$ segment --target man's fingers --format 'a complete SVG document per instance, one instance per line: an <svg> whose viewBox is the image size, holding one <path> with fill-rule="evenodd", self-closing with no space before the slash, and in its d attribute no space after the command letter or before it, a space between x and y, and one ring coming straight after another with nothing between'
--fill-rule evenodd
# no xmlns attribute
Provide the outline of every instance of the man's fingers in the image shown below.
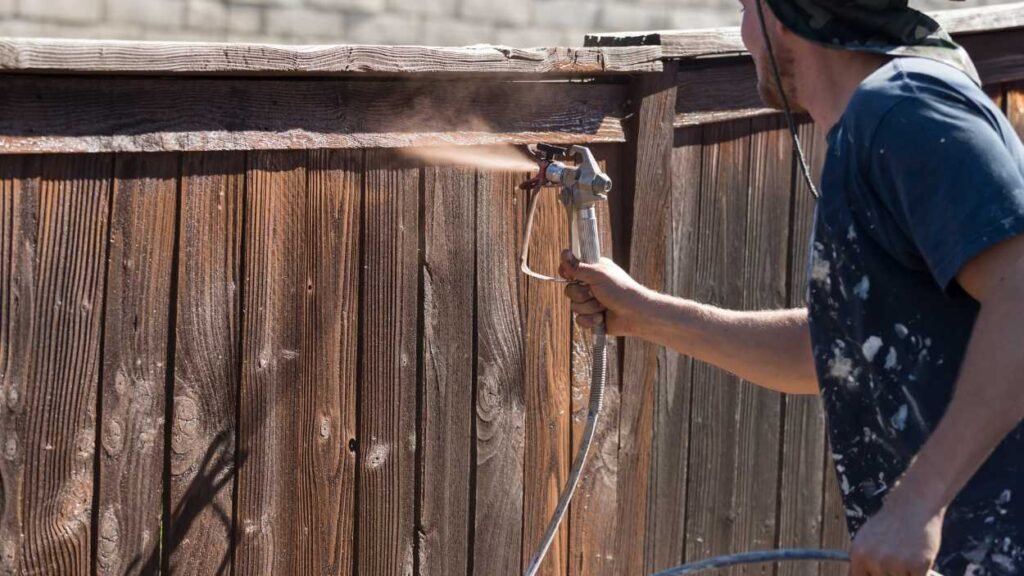
<svg viewBox="0 0 1024 576"><path fill-rule="evenodd" d="M591 299L582 302L574 301L571 305L572 312L581 315L588 315L599 314L605 311L607 309L595 299Z"/></svg>
<svg viewBox="0 0 1024 576"><path fill-rule="evenodd" d="M567 284L564 293L572 302L584 302L593 299L593 295L590 289L586 286L579 284Z"/></svg>
<svg viewBox="0 0 1024 576"><path fill-rule="evenodd" d="M604 315L599 313L600 314L584 314L576 316L576 324L582 328L591 329L603 323L604 319Z"/></svg>

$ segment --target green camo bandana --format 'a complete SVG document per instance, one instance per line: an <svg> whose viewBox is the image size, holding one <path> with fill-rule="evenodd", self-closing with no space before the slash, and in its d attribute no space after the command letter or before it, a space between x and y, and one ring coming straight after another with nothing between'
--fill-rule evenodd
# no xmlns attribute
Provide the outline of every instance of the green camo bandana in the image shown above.
<svg viewBox="0 0 1024 576"><path fill-rule="evenodd" d="M916 56L941 61L960 69L980 85L979 76L968 54L930 17L908 6L907 0L765 0L773 12L786 28L810 41L840 49L869 52L898 56Z"/></svg>

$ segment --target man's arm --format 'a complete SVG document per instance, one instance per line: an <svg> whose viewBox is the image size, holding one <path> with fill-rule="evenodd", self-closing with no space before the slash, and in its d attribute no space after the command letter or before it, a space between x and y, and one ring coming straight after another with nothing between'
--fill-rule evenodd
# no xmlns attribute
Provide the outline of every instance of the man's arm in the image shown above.
<svg viewBox="0 0 1024 576"><path fill-rule="evenodd" d="M793 394L817 394L818 388L811 348L806 309L745 312L727 310L657 293L640 286L611 261L606 259L596 265L579 264L569 253L563 255L561 274L582 283L568 286L566 292L572 301L580 326L589 327L600 321L602 313L607 313L608 333L641 338L715 365L753 383L776 391Z"/></svg>
<svg viewBox="0 0 1024 576"><path fill-rule="evenodd" d="M854 576L884 576L888 574L926 574L939 550L942 522L947 507L999 444L1024 418L1024 358L1020 348L1024 335L1024 235L994 246L970 261L957 276L959 284L981 304L953 397L944 417L900 481L887 498L882 510L864 525L853 544Z"/></svg>

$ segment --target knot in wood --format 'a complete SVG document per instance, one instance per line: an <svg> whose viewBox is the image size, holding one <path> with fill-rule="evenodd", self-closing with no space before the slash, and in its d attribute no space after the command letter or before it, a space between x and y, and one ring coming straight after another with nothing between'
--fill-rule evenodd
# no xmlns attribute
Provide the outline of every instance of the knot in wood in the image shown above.
<svg viewBox="0 0 1024 576"><path fill-rule="evenodd" d="M123 448L124 443L123 428L119 420L115 419L111 419L102 426L102 445L105 453L110 457L115 457L119 456Z"/></svg>

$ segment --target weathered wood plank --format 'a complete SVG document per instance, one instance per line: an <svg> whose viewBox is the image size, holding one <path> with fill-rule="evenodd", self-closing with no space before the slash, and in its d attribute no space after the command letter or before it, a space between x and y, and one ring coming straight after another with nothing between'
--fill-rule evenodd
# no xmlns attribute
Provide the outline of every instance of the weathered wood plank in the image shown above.
<svg viewBox="0 0 1024 576"><path fill-rule="evenodd" d="M618 499L617 463L619 442L618 429L620 399L619 350L617 338L609 338L607 355L608 371L602 411L599 418L591 450L568 514L569 540L568 574L572 576L615 575L620 573L614 551L618 537L615 519ZM593 340L591 331L580 329L574 321L572 325L571 394L571 458L576 457L585 427L590 401ZM614 260L615 256L611 215L608 202L597 205L602 255ZM614 183L621 181L621 148L603 147L593 149L594 154Z"/></svg>
<svg viewBox="0 0 1024 576"><path fill-rule="evenodd" d="M306 396L306 357L314 351L303 349L304 339L308 248L302 231L307 222L305 154L292 152L253 153L248 156L245 216L245 236L240 407L238 451L246 458L238 473L237 483L235 572L243 574L266 574L290 572L297 563L299 501L295 493L306 478L305 470L299 468L305 445L317 436L299 437L300 426L309 424L299 414Z"/></svg>
<svg viewBox="0 0 1024 576"><path fill-rule="evenodd" d="M728 120L776 114L779 112L765 106L757 90L757 77L753 62L748 56L733 58L723 58L712 61L699 61L682 65L678 77L678 96L674 124L677 128Z"/></svg>
<svg viewBox="0 0 1024 576"><path fill-rule="evenodd" d="M955 36L956 40L961 43L970 55L978 70L981 79L984 84L991 84L1015 81L1024 79L1024 54L1019 50L1007 49L1011 46L1019 46L1024 44L1024 28L1015 28L1006 30L999 30L983 33ZM1024 3L1015 5L1024 6Z"/></svg>
<svg viewBox="0 0 1024 576"><path fill-rule="evenodd" d="M779 547L816 547L821 543L823 494L822 489L824 478L821 464L826 442L823 414L820 399L816 397L784 396L784 421L779 526ZM801 308L806 307L806 266L815 202L798 167L794 173L792 195L791 242L789 248L789 284L787 292L788 307ZM799 133L815 183L819 182L824 151L821 142L825 134L814 131L814 124L806 123L799 126ZM787 563L779 566L779 576L816 576L819 571L818 565L807 563Z"/></svg>
<svg viewBox="0 0 1024 576"><path fill-rule="evenodd" d="M423 316L423 386L419 436L422 444L422 475L418 527L420 572L426 574L463 574L467 572L469 558L471 479L471 450L474 390L474 299L475 277L476 173L471 169L428 167L423 172L424 186L424 260L422 294Z"/></svg>
<svg viewBox="0 0 1024 576"><path fill-rule="evenodd" d="M244 79L8 76L0 93L0 153L130 152L399 147L436 145L555 142L623 142L622 121L625 86L614 84L588 84L561 82L445 81L270 80Z"/></svg>
<svg viewBox="0 0 1024 576"><path fill-rule="evenodd" d="M559 494L567 481L572 456L570 452L570 361L570 307L561 285L530 279L528 290L526 344L526 431L524 489L523 565L527 564L538 546L556 506ZM530 254L531 266L536 270L552 273L557 270L561 251L568 243L568 232L565 212L556 195L545 189L540 198L534 223L533 244ZM563 522L538 573L547 576L564 574L567 566L568 526Z"/></svg>
<svg viewBox="0 0 1024 576"><path fill-rule="evenodd" d="M663 75L639 78L633 87L634 115L629 151L625 161L624 185L632 190L633 222L628 271L639 282L655 290L662 290L664 286L667 216L672 190L672 156L673 134L672 122L676 98L676 63L667 63ZM618 521L619 541L618 552L620 573L641 573L645 566L647 513L651 501L649 491L654 410L654 392L658 378L657 345L630 338L625 344L619 431Z"/></svg>
<svg viewBox="0 0 1024 576"><path fill-rule="evenodd" d="M1019 136L1024 140L1024 83L1011 84L1007 86L1005 96L1005 103L1007 116L1016 129Z"/></svg>
<svg viewBox="0 0 1024 576"><path fill-rule="evenodd" d="M722 27L724 28L666 31L626 32L591 34L586 36L584 46L592 47L661 46L664 58L690 58L739 54L746 52L741 36L739 27ZM930 13L939 23L959 41L972 34L997 30L1008 30L1024 27L1024 2L986 7L934 12Z"/></svg>
<svg viewBox="0 0 1024 576"><path fill-rule="evenodd" d="M172 274L175 240L179 158L173 154L119 155L115 159L110 241L104 325L101 435L99 459L100 469L97 504L99 521L96 569L98 574L147 574L159 571L164 463L167 370L170 359L169 332Z"/></svg>
<svg viewBox="0 0 1024 576"><path fill-rule="evenodd" d="M364 197L364 234L361 321L362 355L358 394L359 398L356 555L355 573L362 575L410 574L413 570L415 529L414 500L417 439L417 322L419 295L419 229L420 182L418 169L385 151L368 151L365 164Z"/></svg>
<svg viewBox="0 0 1024 576"><path fill-rule="evenodd" d="M243 153L185 154L182 159L175 341L173 403L169 481L171 515L164 532L168 571L183 574L229 574L231 567L234 510L233 495L237 471L246 461L236 453L241 308L242 223L246 164Z"/></svg>
<svg viewBox="0 0 1024 576"><path fill-rule="evenodd" d="M477 316L487 320L477 322L476 459L476 478L473 565L475 574L514 575L521 573L523 523L525 424L525 373L526 365L525 332L527 280L518 270L518 256L524 232L526 196L516 185L527 177L514 173L480 172L478 177L476 242L477 246Z"/></svg>
<svg viewBox="0 0 1024 576"><path fill-rule="evenodd" d="M684 556L687 497L688 463L692 370L692 359L668 348L659 348L657 362L665 369L659 370L656 386L651 488L653 497L647 526L648 554L645 574L681 564ZM699 126L676 131L672 159L672 187L665 259L665 292L674 296L691 298L695 295L696 283L694 264L697 258L697 222L701 184L701 159L703 131Z"/></svg>
<svg viewBox="0 0 1024 576"><path fill-rule="evenodd" d="M356 455L351 442L356 436L356 379L359 319L358 300L363 153L359 151L317 150L308 153L306 222L300 224L306 248L302 346L300 353L302 375L299 394L298 454L301 483L296 487L298 551L294 573L330 575L351 574L354 553L354 532Z"/></svg>
<svg viewBox="0 0 1024 576"><path fill-rule="evenodd" d="M758 421L749 422L740 380L699 361L694 367L691 424L689 482L687 498L686 561L735 551L738 546L753 548L752 535L741 529L750 525L740 519L750 516L737 505L739 501L745 502L743 476L775 478L774 474L759 476L764 471L742 461L740 447L745 436L744 428ZM749 209L751 128L749 120L705 126L702 186L698 230L698 256L696 262L696 300L735 309L744 305L748 216L752 213ZM776 487L773 482L762 497L773 500Z"/></svg>
<svg viewBox="0 0 1024 576"><path fill-rule="evenodd" d="M4 202L8 208L2 236L8 236L9 275L3 288L8 310L0 349L5 350L0 381L3 398L3 517L0 538L2 565L14 573L89 574L92 566L94 474L98 385L100 378L103 310L112 168L111 155L8 159L0 167Z"/></svg>
<svg viewBox="0 0 1024 576"><path fill-rule="evenodd" d="M279 45L232 43L118 41L104 40L4 38L0 42L0 70L41 73L169 74L242 75L402 75L501 74L517 76L548 74L571 76L634 72L661 71L661 51L656 45L640 50L577 48L517 48L501 46L443 47L352 45Z"/></svg>

